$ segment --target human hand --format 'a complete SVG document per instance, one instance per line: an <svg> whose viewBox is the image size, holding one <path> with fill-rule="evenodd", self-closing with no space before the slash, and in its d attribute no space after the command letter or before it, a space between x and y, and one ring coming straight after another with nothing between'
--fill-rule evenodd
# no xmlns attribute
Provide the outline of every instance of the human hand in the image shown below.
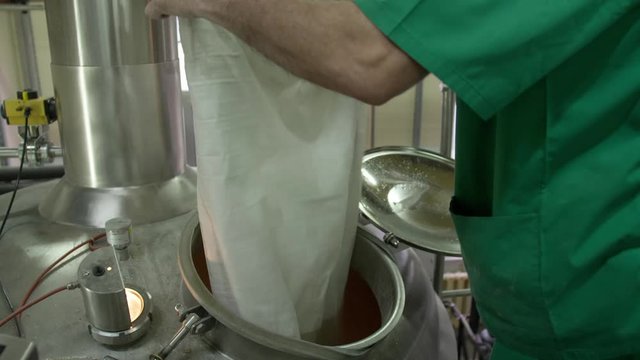
<svg viewBox="0 0 640 360"><path fill-rule="evenodd" d="M149 0L145 11L148 16L155 19L161 18L164 16L173 15L183 17L197 17L204 16L204 4L207 0Z"/></svg>

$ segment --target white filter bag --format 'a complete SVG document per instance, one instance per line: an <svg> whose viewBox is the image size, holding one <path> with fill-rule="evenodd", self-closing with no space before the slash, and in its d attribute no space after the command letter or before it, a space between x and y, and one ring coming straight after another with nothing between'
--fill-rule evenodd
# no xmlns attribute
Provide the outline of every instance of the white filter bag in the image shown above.
<svg viewBox="0 0 640 360"><path fill-rule="evenodd" d="M363 148L365 112L362 104L352 99L317 86L292 75L253 50L227 31L205 20L181 19L181 32L195 121L198 171L198 209L209 273L214 295L239 316L267 330L287 336L315 339L320 329L335 321L339 314L355 236L360 192L360 171Z"/></svg>

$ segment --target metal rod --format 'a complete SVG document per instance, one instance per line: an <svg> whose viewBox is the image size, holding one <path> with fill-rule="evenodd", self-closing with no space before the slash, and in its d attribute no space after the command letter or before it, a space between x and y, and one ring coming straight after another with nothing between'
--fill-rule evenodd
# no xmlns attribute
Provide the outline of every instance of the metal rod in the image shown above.
<svg viewBox="0 0 640 360"><path fill-rule="evenodd" d="M444 156L451 158L453 153L453 133L455 118L456 95L446 84L441 84L442 100L442 120L440 153Z"/></svg>
<svg viewBox="0 0 640 360"><path fill-rule="evenodd" d="M412 143L413 147L420 147L421 143L422 122L423 112L423 100L424 86L423 81L420 81L415 87L414 115L413 120L413 124Z"/></svg>
<svg viewBox="0 0 640 360"><path fill-rule="evenodd" d="M375 147L376 124L376 108L375 106L371 106L370 127L370 146L371 148Z"/></svg>
<svg viewBox="0 0 640 360"><path fill-rule="evenodd" d="M55 146L56 147L51 147L50 151L51 155L55 158L62 158L63 156L63 151L61 147Z"/></svg>
<svg viewBox="0 0 640 360"><path fill-rule="evenodd" d="M164 360L189 334L194 325L200 320L199 316L195 314L191 314L183 323L178 331L170 341L158 354L154 354L150 355L149 360Z"/></svg>
<svg viewBox="0 0 640 360"><path fill-rule="evenodd" d="M16 15L16 23L18 28L18 32L20 36L19 46L20 54L20 63L22 68L24 88L32 89L37 91L41 90L35 45L31 15L28 11L24 11Z"/></svg>
<svg viewBox="0 0 640 360"><path fill-rule="evenodd" d="M442 118L441 137L440 152L444 157L452 158L453 152L453 132L455 117L456 95L447 85L441 83L442 101ZM445 257L442 255L437 255L436 258L434 273L434 289L440 295L442 291L441 286L444 274L444 269Z"/></svg>
<svg viewBox="0 0 640 360"><path fill-rule="evenodd" d="M0 148L0 158L14 158L19 156L19 150L16 148Z"/></svg>
<svg viewBox="0 0 640 360"><path fill-rule="evenodd" d="M18 148L14 148L0 147L0 159L3 158L15 158L20 156L20 151L22 150ZM55 146L56 147L51 147L49 150L50 155L54 158L61 158L63 155L63 151L61 147Z"/></svg>
<svg viewBox="0 0 640 360"><path fill-rule="evenodd" d="M35 11L44 10L44 4L4 4L0 5L0 11L15 12L31 11Z"/></svg>
<svg viewBox="0 0 640 360"><path fill-rule="evenodd" d="M61 178L64 174L64 166L44 166L42 167L32 167L34 168L23 167L21 175L21 179L26 180L41 180ZM7 168L0 168L0 182L14 181L17 177L19 171L19 167L9 167Z"/></svg>
<svg viewBox="0 0 640 360"><path fill-rule="evenodd" d="M470 296L471 294L471 289L468 288L466 289L450 290L442 291L441 296L441 298L450 298L461 297Z"/></svg>
<svg viewBox="0 0 640 360"><path fill-rule="evenodd" d="M436 255L434 271L433 285L436 292L439 296L442 292L442 285L444 274L444 267L445 259L444 255Z"/></svg>

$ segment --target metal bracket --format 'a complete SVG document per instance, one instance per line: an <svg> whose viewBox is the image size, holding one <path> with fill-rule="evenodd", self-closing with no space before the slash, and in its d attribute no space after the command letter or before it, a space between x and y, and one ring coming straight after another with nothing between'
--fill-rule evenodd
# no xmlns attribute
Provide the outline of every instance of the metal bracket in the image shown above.
<svg viewBox="0 0 640 360"><path fill-rule="evenodd" d="M203 334L215 327L216 321L212 316L207 313L205 309L200 306L196 306L185 310L183 305L178 304L174 307L182 324L176 333L169 342L159 353L150 355L149 360L165 360L174 349L190 334L199 335Z"/></svg>

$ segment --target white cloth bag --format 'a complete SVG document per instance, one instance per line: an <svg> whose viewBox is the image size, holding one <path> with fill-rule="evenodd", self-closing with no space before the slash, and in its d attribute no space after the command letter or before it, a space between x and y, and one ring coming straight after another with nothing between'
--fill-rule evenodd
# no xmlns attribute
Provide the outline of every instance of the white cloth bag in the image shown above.
<svg viewBox="0 0 640 360"><path fill-rule="evenodd" d="M241 317L270 331L287 336L313 339L324 323L333 321L339 315L356 229L360 191L360 171L363 148L365 112L362 104L352 99L314 85L292 75L259 54L227 31L205 20L181 19L181 32L195 121L198 170L198 209L210 277L215 296Z"/></svg>

